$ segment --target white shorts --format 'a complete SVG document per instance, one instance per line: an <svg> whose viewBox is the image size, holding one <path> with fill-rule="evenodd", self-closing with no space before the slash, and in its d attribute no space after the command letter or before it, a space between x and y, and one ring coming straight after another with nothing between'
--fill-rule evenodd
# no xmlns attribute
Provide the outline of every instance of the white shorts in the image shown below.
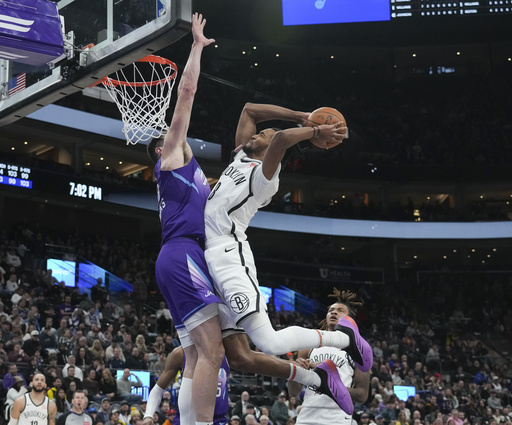
<svg viewBox="0 0 512 425"><path fill-rule="evenodd" d="M352 425L353 421L352 416L346 414L339 408L334 409L325 407L311 408L303 407L297 417L296 425L316 425L320 424L325 425ZM354 425L358 425L356 421Z"/></svg>
<svg viewBox="0 0 512 425"><path fill-rule="evenodd" d="M268 321L265 299L259 289L253 254L247 241L237 241L233 236L225 236L206 242L205 257L214 286L225 307L219 306L219 313L224 337L227 331L233 333L243 331L243 321L251 317L251 324L255 316L263 312L262 323Z"/></svg>
<svg viewBox="0 0 512 425"><path fill-rule="evenodd" d="M195 344L195 343L190 333L195 328L220 313L218 308L221 304L217 303L213 303L199 310L184 321L184 327L177 329L177 331L182 347L185 348Z"/></svg>

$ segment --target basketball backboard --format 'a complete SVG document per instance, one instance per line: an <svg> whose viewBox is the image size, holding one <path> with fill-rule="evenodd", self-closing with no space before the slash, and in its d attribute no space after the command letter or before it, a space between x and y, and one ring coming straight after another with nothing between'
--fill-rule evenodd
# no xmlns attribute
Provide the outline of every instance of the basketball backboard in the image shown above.
<svg viewBox="0 0 512 425"><path fill-rule="evenodd" d="M0 59L0 126L8 124L64 97L93 85L102 78L130 64L175 42L190 31L192 12L192 0L56 0L64 42L64 54L51 62L40 66L36 66L4 59ZM15 86L17 81L19 89L9 91L10 86ZM35 0L22 0L28 3Z"/></svg>

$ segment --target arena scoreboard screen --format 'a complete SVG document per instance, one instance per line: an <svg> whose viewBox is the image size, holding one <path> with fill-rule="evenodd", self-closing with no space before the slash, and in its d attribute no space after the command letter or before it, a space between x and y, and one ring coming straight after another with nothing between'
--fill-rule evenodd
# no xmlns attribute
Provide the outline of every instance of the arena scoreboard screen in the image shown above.
<svg viewBox="0 0 512 425"><path fill-rule="evenodd" d="M283 25L333 24L337 23L393 21L408 19L427 19L433 17L488 15L512 14L512 0L461 1L443 0L303 0L282 0Z"/></svg>
<svg viewBox="0 0 512 425"><path fill-rule="evenodd" d="M30 168L24 166L4 163L0 161L0 184L18 187L23 188L32 189L31 170Z"/></svg>
<svg viewBox="0 0 512 425"><path fill-rule="evenodd" d="M6 185L18 188L29 189L51 193L71 198L79 198L97 201L104 201L104 187L94 182L74 179L65 176L59 173L54 173L41 169L32 169L25 165L4 162L0 162L0 184Z"/></svg>

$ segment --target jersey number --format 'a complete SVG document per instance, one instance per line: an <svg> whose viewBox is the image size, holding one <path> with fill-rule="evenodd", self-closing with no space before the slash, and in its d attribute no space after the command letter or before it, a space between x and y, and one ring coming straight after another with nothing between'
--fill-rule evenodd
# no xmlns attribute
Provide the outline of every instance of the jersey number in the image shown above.
<svg viewBox="0 0 512 425"><path fill-rule="evenodd" d="M38 425L38 421L30 421L30 425Z"/></svg>
<svg viewBox="0 0 512 425"><path fill-rule="evenodd" d="M221 184L220 180L215 186L211 192L208 198L208 200L211 200L215 194L218 189L220 188Z"/></svg>

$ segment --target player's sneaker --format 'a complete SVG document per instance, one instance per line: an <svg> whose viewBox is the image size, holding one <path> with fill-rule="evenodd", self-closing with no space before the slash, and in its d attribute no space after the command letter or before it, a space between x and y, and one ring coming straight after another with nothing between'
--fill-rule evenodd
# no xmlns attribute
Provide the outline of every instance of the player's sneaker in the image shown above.
<svg viewBox="0 0 512 425"><path fill-rule="evenodd" d="M350 339L350 345L343 349L349 354L359 370L366 372L372 367L373 361L373 353L369 344L361 337L356 324L350 316L343 316L338 322L334 330L340 331L348 335Z"/></svg>
<svg viewBox="0 0 512 425"><path fill-rule="evenodd" d="M315 391L326 395L333 399L343 411L350 415L353 413L354 407L351 398L347 389L341 380L336 365L329 359L317 366L314 370L321 378L321 386L313 388Z"/></svg>

